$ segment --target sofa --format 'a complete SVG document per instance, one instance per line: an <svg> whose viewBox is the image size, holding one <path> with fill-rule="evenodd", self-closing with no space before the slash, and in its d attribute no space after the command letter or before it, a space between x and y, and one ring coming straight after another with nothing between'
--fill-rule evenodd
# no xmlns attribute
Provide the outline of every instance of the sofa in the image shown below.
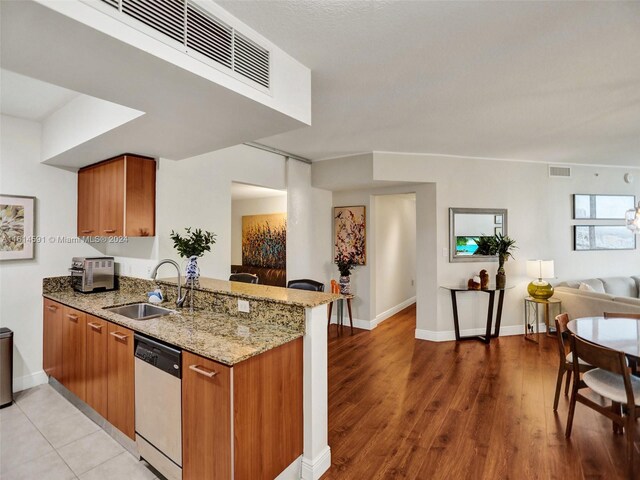
<svg viewBox="0 0 640 480"><path fill-rule="evenodd" d="M266 285L286 287L286 270L274 268L260 267L241 265L231 265L231 273L250 273L258 276L259 281L258 283L262 285Z"/></svg>
<svg viewBox="0 0 640 480"><path fill-rule="evenodd" d="M591 316L602 316L604 312L640 313L640 276L632 276L630 277L617 277L595 278L562 282L556 286L554 296L562 301L562 309L569 314L570 319Z"/></svg>

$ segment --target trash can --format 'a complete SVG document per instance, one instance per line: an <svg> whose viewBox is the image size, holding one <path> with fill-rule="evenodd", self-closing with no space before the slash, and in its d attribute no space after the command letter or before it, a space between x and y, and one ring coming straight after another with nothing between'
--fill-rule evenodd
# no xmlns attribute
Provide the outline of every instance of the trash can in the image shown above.
<svg viewBox="0 0 640 480"><path fill-rule="evenodd" d="M1 327L0 330L0 408L8 406L12 404L13 400L13 331L5 327Z"/></svg>

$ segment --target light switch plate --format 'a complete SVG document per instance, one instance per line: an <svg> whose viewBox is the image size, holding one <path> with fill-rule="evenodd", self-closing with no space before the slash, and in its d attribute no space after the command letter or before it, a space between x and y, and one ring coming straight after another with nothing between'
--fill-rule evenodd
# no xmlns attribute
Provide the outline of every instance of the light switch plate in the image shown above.
<svg viewBox="0 0 640 480"><path fill-rule="evenodd" d="M245 300L238 299L238 311L240 312L249 313L250 311L250 306L249 301Z"/></svg>

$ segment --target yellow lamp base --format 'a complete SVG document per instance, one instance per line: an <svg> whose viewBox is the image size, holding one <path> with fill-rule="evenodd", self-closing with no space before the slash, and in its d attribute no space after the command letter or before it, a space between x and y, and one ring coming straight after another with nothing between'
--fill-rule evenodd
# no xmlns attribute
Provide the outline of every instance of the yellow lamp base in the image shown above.
<svg viewBox="0 0 640 480"><path fill-rule="evenodd" d="M533 281L528 285L527 290L530 296L537 299L547 299L553 296L554 290L552 286L548 282L540 281Z"/></svg>

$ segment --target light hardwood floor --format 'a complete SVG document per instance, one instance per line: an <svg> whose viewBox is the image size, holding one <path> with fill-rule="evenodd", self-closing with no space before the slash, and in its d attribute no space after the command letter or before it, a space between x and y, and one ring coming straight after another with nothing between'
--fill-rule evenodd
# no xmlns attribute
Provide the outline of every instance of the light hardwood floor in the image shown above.
<svg viewBox="0 0 640 480"><path fill-rule="evenodd" d="M332 468L322 477L326 480L402 478L413 479L625 479L624 437L613 435L611 423L602 416L582 405L577 405L572 439L563 438L569 399L562 394L557 414L552 410L558 361L556 339L542 336L540 345L525 341L522 336L501 337L489 346L474 341L437 343L415 340L415 305L392 317L370 332L357 329L352 337L346 327L341 335L332 324L329 335L329 441L332 451ZM636 472L640 472L640 455L636 441Z"/></svg>

